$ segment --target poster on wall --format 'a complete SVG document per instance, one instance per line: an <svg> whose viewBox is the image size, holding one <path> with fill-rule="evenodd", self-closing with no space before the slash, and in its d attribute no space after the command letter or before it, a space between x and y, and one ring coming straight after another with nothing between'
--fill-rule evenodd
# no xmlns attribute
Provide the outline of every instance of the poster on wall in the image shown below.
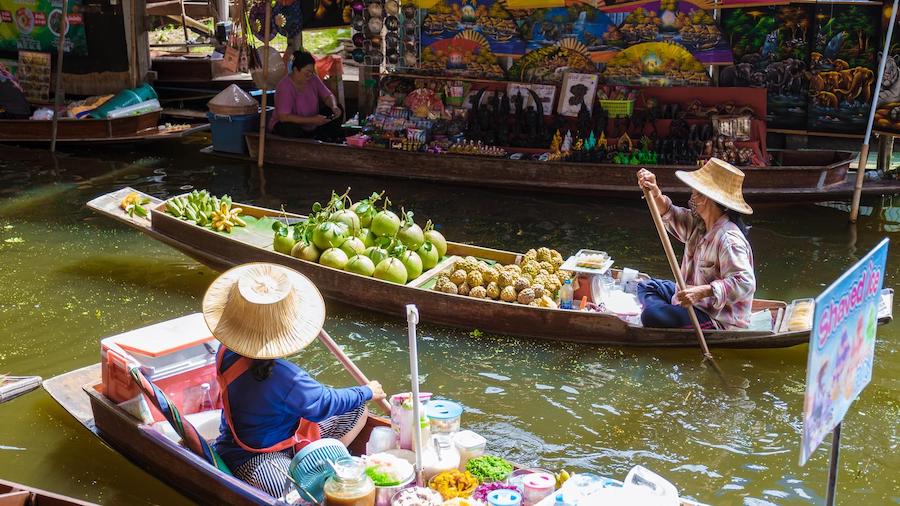
<svg viewBox="0 0 900 506"><path fill-rule="evenodd" d="M804 130L807 124L808 88L809 36L814 8L807 4L743 8L722 10L721 28L734 54L734 64L721 69L719 76L719 86L757 87L767 89L767 125L772 128Z"/></svg>
<svg viewBox="0 0 900 506"><path fill-rule="evenodd" d="M517 24L502 2L495 0L438 0L432 5L421 10L421 43L423 47L429 46L440 40L450 39L463 32L474 32L480 34L487 42L491 51L497 55L522 55L525 51L525 44L519 33Z"/></svg>
<svg viewBox="0 0 900 506"><path fill-rule="evenodd" d="M523 110L529 107L537 108L534 98L529 90L534 91L540 101L544 116L552 116L553 112L553 107L556 95L556 86L552 85L536 84L529 84L510 82L507 88L507 94L514 102L517 95L522 95L522 106Z"/></svg>
<svg viewBox="0 0 900 506"><path fill-rule="evenodd" d="M59 29L62 18L62 0L0 0L0 51L14 51L18 50L48 52L56 52L58 45ZM64 51L68 54L87 55L87 44L82 13L82 1L72 0L68 4L68 11L65 38Z"/></svg>
<svg viewBox="0 0 900 506"><path fill-rule="evenodd" d="M704 64L728 64L732 62L732 55L729 45L716 24L711 11L704 10L701 6L686 0L659 0L657 1L619 7L609 7L602 9L613 19L619 21L618 30L626 47L646 42L672 42L682 46L694 55L697 60Z"/></svg>
<svg viewBox="0 0 900 506"><path fill-rule="evenodd" d="M817 4L816 10L812 50L810 54L810 69L808 130L841 133L863 134L867 125L869 109L873 101L877 55L881 45L881 6L839 4Z"/></svg>
<svg viewBox="0 0 900 506"><path fill-rule="evenodd" d="M589 111L593 109L593 104L599 80L599 74L566 73L562 85L558 107L558 113L563 116L573 117L577 117L583 106Z"/></svg>
<svg viewBox="0 0 900 506"><path fill-rule="evenodd" d="M816 298L808 356L806 390L804 400L802 442L799 462L802 467L822 441L842 420L853 402L872 378L876 333L889 240L885 239Z"/></svg>
<svg viewBox="0 0 900 506"><path fill-rule="evenodd" d="M876 111L874 129L877 131L896 134L900 132L900 40L900 28L900 18L898 18L889 50L888 48L889 57L887 61L878 98L878 106ZM883 34L887 33L888 24L890 20L890 9L883 9ZM878 55L879 61L881 56L880 51Z"/></svg>

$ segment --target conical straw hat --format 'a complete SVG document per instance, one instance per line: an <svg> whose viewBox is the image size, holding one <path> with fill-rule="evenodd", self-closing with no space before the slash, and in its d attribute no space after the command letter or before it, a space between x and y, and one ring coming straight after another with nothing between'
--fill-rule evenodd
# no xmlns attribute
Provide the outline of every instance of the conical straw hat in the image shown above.
<svg viewBox="0 0 900 506"><path fill-rule="evenodd" d="M701 168L694 171L676 171L676 176L683 182L704 195L729 209L748 215L753 213L752 208L745 201L742 194L742 185L744 178L744 173L729 163L717 158L711 158Z"/></svg>
<svg viewBox="0 0 900 506"><path fill-rule="evenodd" d="M272 359L296 354L317 338L325 319L325 306L321 294L308 278L287 267L268 263L249 263L232 268L219 276L208 289L203 300L203 311L206 323L214 336L229 349L245 357L257 359Z"/></svg>

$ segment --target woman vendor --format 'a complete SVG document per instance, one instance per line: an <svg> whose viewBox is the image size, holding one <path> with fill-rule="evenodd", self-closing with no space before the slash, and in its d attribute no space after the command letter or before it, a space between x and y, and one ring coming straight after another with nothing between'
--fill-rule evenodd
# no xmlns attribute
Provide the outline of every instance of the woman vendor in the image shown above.
<svg viewBox="0 0 900 506"><path fill-rule="evenodd" d="M275 264L251 263L232 268L215 280L204 296L203 309L206 322L215 337L222 343L217 354L217 373L223 404L222 422L215 449L236 477L278 498L288 492L286 474L294 453L310 442L323 438L335 438L347 445L359 434L367 419L366 401L383 399L385 395L379 383L373 380L367 386L333 389L318 383L303 369L284 358L298 353L317 338L325 318L325 305L319 292L308 279L295 271Z"/></svg>
<svg viewBox="0 0 900 506"><path fill-rule="evenodd" d="M308 52L301 50L294 52L291 71L276 86L275 109L269 121L268 129L276 135L285 137L330 139L341 136L342 113L335 97L316 74L314 57Z"/></svg>
<svg viewBox="0 0 900 506"><path fill-rule="evenodd" d="M656 203L668 232L686 244L681 265L681 272L687 285L685 290L678 290L673 281L653 279L641 283L638 287L638 298L642 305L641 321L645 327L680 328L692 326L687 307L693 306L702 328L739 329L749 327L752 303L756 287L752 251L746 236L747 230L740 215L752 215L752 210L742 196L743 172L726 162L712 157L703 167L693 172L676 171L676 176L693 189L688 209L673 205L671 199L664 195L657 185L655 175L644 168L637 173L639 187L647 190Z"/></svg>

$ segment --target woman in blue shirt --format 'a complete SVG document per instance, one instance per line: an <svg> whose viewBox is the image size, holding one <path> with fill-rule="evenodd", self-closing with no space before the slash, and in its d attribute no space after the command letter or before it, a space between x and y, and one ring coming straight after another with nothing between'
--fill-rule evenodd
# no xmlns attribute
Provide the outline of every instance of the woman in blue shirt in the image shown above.
<svg viewBox="0 0 900 506"><path fill-rule="evenodd" d="M223 402L223 412L219 438L215 442L215 449L236 476L277 498L287 491L286 473L293 454L307 444L321 438L335 438L348 446L364 427L367 415L366 401L383 399L385 395L379 383L374 381L365 386L340 389L332 389L317 382L303 369L283 358L298 353L316 338L324 323L325 309L321 295L308 279L295 271L275 264L253 263L233 268L220 276L208 289L203 304L206 321L213 334L222 344L217 355L218 380Z"/></svg>

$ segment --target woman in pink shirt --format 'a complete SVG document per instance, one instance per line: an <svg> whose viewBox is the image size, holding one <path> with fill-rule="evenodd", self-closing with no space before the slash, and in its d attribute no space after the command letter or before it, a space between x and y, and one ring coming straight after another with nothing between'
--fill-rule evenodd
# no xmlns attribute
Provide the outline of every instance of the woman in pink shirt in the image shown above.
<svg viewBox="0 0 900 506"><path fill-rule="evenodd" d="M276 135L285 137L331 139L341 136L340 126L342 113L333 94L316 74L315 67L315 60L309 52L301 50L294 52L292 70L276 85L275 108L267 128Z"/></svg>
<svg viewBox="0 0 900 506"><path fill-rule="evenodd" d="M657 185L655 175L644 168L637 173L639 186L647 190L656 203L668 232L686 244L680 270L687 285L686 290L678 290L673 281L652 279L638 285L638 297L643 307L641 319L644 326L670 328L691 327L687 307L694 306L701 325L708 328L737 329L749 327L752 303L756 287L752 250L746 236L746 228L740 215L751 215L752 210L742 197L743 172L724 161L712 157L702 168L691 172L677 171L676 176L693 189L688 209L673 205L671 199L664 195Z"/></svg>

